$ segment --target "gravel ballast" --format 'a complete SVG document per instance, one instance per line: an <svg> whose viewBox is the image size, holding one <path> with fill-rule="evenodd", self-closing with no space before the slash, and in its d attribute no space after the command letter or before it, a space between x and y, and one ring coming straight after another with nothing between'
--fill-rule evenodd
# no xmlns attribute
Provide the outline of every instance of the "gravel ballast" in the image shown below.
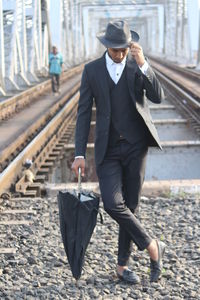
<svg viewBox="0 0 200 300"><path fill-rule="evenodd" d="M30 201L10 202L6 200L1 203L1 209L34 209L36 214L28 214L23 216L1 215L1 220L25 219L34 222L30 225L6 226L0 224L0 239L1 247L15 247L17 250L15 254L1 254L0 269L0 299L10 300L31 299L72 299L126 300L133 299L152 300L161 299L165 300L200 299L200 255L199 204L200 200L199 195L185 195L150 198L142 197L139 214L139 219L150 235L164 241L167 246L164 262L162 277L158 283L149 283L149 260L147 252L138 251L134 245L129 267L140 276L141 284L132 285L121 282L116 275L118 228L117 224L101 209L104 219L104 225L100 224L100 218L98 217L97 225L86 253L84 267L81 278L78 282L73 280L64 250L59 227L58 205L56 197L40 199L30 199Z"/></svg>

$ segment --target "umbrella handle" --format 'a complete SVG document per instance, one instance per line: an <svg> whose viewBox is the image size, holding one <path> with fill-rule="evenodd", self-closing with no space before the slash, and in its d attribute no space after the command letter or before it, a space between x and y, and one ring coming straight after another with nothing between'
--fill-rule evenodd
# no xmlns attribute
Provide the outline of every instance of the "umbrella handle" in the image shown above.
<svg viewBox="0 0 200 300"><path fill-rule="evenodd" d="M78 171L78 196L80 196L81 190L82 189L81 186L81 169L79 166Z"/></svg>

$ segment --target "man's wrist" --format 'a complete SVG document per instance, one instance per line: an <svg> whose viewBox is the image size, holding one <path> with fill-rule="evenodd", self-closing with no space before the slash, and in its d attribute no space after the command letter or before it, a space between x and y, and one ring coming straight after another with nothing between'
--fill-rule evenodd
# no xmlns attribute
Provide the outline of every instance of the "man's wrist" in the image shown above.
<svg viewBox="0 0 200 300"><path fill-rule="evenodd" d="M145 76L148 69L149 65L147 61L146 60L142 66L139 66L140 69Z"/></svg>

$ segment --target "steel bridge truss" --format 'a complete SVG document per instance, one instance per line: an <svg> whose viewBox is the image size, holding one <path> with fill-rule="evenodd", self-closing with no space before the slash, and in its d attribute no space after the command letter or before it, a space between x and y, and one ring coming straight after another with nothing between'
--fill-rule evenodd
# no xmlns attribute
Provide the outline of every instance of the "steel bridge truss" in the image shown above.
<svg viewBox="0 0 200 300"><path fill-rule="evenodd" d="M60 35L58 46L63 54L65 62L67 66L72 66L81 62L97 56L103 49L96 37L96 33L104 29L107 23L110 19L123 18L127 20L133 29L139 32L141 38L140 41L146 53L160 54L169 57L177 58L179 60L184 59L190 60L191 58L188 27L187 0L134 0L136 1L126 0L119 1L111 0L95 0L91 1L79 0L60 0L55 8L55 0L50 0L53 9L59 10L59 18L61 21L60 32L56 34Z"/></svg>
<svg viewBox="0 0 200 300"><path fill-rule="evenodd" d="M48 67L48 55L53 37L50 19L50 10L59 10L59 18L55 20L56 31L56 35L60 37L58 47L63 54L65 69L97 56L103 49L96 37L96 33L104 29L107 23L111 19L122 18L128 21L132 29L136 30L140 35L140 41L146 53L162 55L167 58L173 57L178 60L184 59L189 61L191 58L191 52L189 40L188 23L187 4L188 0L137 0L133 1L127 0L118 1L110 0L98 0L92 1L76 0L0 0L0 93L5 95L15 90L19 90L30 85L34 82L38 81L40 76L46 74Z"/></svg>
<svg viewBox="0 0 200 300"><path fill-rule="evenodd" d="M43 74L48 64L49 40L50 33L49 35L47 9L47 5L46 1L36 0L8 0L4 1L0 0L0 70L0 92L3 94L12 93L13 90L19 90L25 88L34 82L39 81L38 76Z"/></svg>

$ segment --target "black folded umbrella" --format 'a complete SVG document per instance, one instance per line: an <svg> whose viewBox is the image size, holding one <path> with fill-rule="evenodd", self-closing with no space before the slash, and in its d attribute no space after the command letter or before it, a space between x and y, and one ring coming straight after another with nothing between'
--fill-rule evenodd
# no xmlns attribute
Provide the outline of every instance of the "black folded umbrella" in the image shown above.
<svg viewBox="0 0 200 300"><path fill-rule="evenodd" d="M82 191L81 189L80 174L79 177L79 184L78 191L66 192L59 192L58 196L58 200L60 223L60 228L63 242L66 254L71 268L72 274L75 279L79 279L80 278L84 261L84 256L91 237L96 224L97 219L97 215L99 207L99 196L94 193L90 191Z"/></svg>

